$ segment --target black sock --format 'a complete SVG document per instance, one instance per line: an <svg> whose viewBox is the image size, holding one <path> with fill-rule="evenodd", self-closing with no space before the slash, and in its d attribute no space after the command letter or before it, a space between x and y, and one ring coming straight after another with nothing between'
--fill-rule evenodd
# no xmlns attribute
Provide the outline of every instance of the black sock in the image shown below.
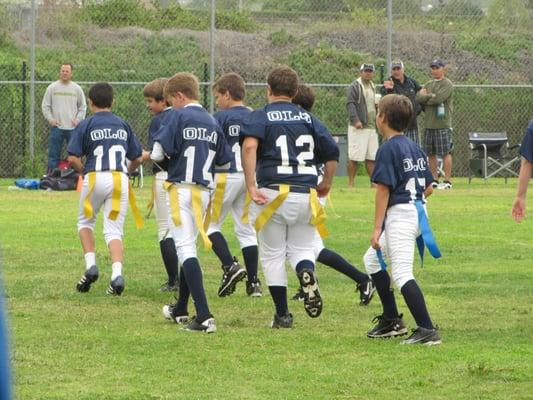
<svg viewBox="0 0 533 400"><path fill-rule="evenodd" d="M369 276L361 272L352 265L340 255L326 248L325 248L318 254L317 261L318 261L326 265L347 276L356 282L361 283L365 282L369 280Z"/></svg>
<svg viewBox="0 0 533 400"><path fill-rule="evenodd" d="M171 284L177 283L178 279L178 259L175 244L173 238L167 238L159 242L161 254L168 277L168 282Z"/></svg>
<svg viewBox="0 0 533 400"><path fill-rule="evenodd" d="M410 280L402 286L401 291L405 301L408 307L418 326L428 329L433 329L434 327L428 312L422 291L414 279Z"/></svg>
<svg viewBox="0 0 533 400"><path fill-rule="evenodd" d="M179 293L177 302L175 308L174 314L178 316L183 315L188 315L188 302L190 295L189 286L188 288L186 277L185 279L184 273L183 266L180 271L179 284Z"/></svg>
<svg viewBox="0 0 533 400"><path fill-rule="evenodd" d="M247 271L248 281L252 282L257 280L258 262L258 245L248 246L249 247L242 248L242 252L245 265Z"/></svg>
<svg viewBox="0 0 533 400"><path fill-rule="evenodd" d="M302 260L296 265L295 269L297 274L299 274L302 270L306 269L314 271L315 270L315 266L313 262L310 260Z"/></svg>
<svg viewBox="0 0 533 400"><path fill-rule="evenodd" d="M269 290L275 305L276 311L277 316L284 316L288 314L287 293L287 288L284 286L269 286Z"/></svg>
<svg viewBox="0 0 533 400"><path fill-rule="evenodd" d="M389 275L386 271L380 271L371 275L373 281L380 298L383 308L383 314L386 318L390 319L395 318L399 316L395 300L394 293L390 286L391 281Z"/></svg>
<svg viewBox="0 0 533 400"><path fill-rule="evenodd" d="M182 264L183 271L196 309L196 317L199 322L202 322L211 316L208 306L205 292L203 284L202 272L197 258L189 258Z"/></svg>
<svg viewBox="0 0 533 400"><path fill-rule="evenodd" d="M230 251L227 243L224 237L221 232L214 232L208 236L212 243L212 248L215 253L221 262L225 266L229 266L233 264L233 258Z"/></svg>

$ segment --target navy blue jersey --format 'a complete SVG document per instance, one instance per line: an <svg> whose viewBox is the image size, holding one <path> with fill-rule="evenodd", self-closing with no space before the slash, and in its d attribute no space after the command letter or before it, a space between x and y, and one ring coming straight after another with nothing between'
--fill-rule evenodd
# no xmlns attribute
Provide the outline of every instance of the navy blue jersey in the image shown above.
<svg viewBox="0 0 533 400"><path fill-rule="evenodd" d="M219 112L213 115L218 122L225 136L226 141L233 154L233 158L231 162L229 170L222 171L216 170L216 172L226 172L233 173L242 171L241 156L241 148L239 142L239 135L244 118L252 112L248 107L242 106L237 106Z"/></svg>
<svg viewBox="0 0 533 400"><path fill-rule="evenodd" d="M165 153L170 157L168 173L168 181L178 183L198 184L210 188L214 188L213 179L214 165L223 165L229 163L232 157L231 151L227 145L225 138L216 120L201 106L192 105L179 109L171 110L164 123L156 134L154 139L161 144Z"/></svg>
<svg viewBox="0 0 533 400"><path fill-rule="evenodd" d="M134 160L142 155L142 149L139 141L133 132L129 124L111 112L97 112L92 116L80 122L74 131L67 147L67 152L71 155L81 157L85 156L86 160L84 168L84 174L93 171L118 171L127 172L126 159L130 160Z"/></svg>
<svg viewBox="0 0 533 400"><path fill-rule="evenodd" d="M259 139L256 174L259 187L282 184L286 184L315 188L317 184L317 164L333 160L338 160L339 154L338 147L326 127L315 117L310 113L289 102L275 102L253 112L242 122L241 137L251 136Z"/></svg>
<svg viewBox="0 0 533 400"><path fill-rule="evenodd" d="M520 148L520 154L527 160L533 163L533 118L529 123L524 137Z"/></svg>
<svg viewBox="0 0 533 400"><path fill-rule="evenodd" d="M156 133L169 115L169 111L173 108L169 107L153 117L150 123L149 130L148 145L150 150L152 150L154 142L154 137ZM164 157L164 159L154 164L153 169L153 173L155 174L161 171L168 171L168 159Z"/></svg>
<svg viewBox="0 0 533 400"><path fill-rule="evenodd" d="M374 170L372 176L372 182L383 184L389 187L390 193L388 207L396 204L409 203L414 203L415 200L424 200L423 194L425 190L434 180L427 161L427 157L417 144L403 135L398 135L392 137L381 145L377 151Z"/></svg>

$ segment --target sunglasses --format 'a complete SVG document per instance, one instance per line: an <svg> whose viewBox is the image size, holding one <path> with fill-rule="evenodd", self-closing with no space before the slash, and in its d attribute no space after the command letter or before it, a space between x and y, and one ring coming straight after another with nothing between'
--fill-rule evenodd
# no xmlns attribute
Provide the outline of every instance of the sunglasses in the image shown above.
<svg viewBox="0 0 533 400"><path fill-rule="evenodd" d="M432 70L437 69L443 68L440 66L430 66L430 67Z"/></svg>
<svg viewBox="0 0 533 400"><path fill-rule="evenodd" d="M374 70L372 69L364 69L363 72L374 72Z"/></svg>
<svg viewBox="0 0 533 400"><path fill-rule="evenodd" d="M393 67L392 70L400 70L403 68L399 67Z"/></svg>

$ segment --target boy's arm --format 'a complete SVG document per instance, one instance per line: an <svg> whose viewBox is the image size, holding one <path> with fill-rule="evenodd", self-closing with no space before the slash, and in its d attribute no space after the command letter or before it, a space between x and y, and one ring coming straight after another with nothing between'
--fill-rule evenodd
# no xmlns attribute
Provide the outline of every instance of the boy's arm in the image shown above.
<svg viewBox="0 0 533 400"><path fill-rule="evenodd" d="M260 192L256 186L255 174L256 166L257 151L259 140L258 138L248 136L244 138L242 145L242 162L245 178L246 186L252 200L256 203L260 205L266 204L267 198Z"/></svg>
<svg viewBox="0 0 533 400"><path fill-rule="evenodd" d="M390 190L388 186L378 183L376 183L375 212L374 225L374 229L371 238L371 246L376 250L380 248L379 239L382 233L382 228L385 217L390 194Z"/></svg>
<svg viewBox="0 0 533 400"><path fill-rule="evenodd" d="M332 186L332 182L336 171L338 162L335 160L330 160L325 163L324 173L323 178L321 182L317 187L317 193L319 197L326 197L328 194Z"/></svg>
<svg viewBox="0 0 533 400"><path fill-rule="evenodd" d="M67 159L71 167L77 172L81 174L83 174L83 169L84 167L80 157L72 155L69 155Z"/></svg>
<svg viewBox="0 0 533 400"><path fill-rule="evenodd" d="M528 161L527 159L523 157L521 162L521 166L519 176L519 181L517 189L517 194L513 204L511 212L514 219L517 223L521 222L525 216L526 206L525 200L526 200L527 189L529 181L532 175L533 167L533 163Z"/></svg>
<svg viewBox="0 0 533 400"><path fill-rule="evenodd" d="M131 174L136 171L136 170L142 163L142 156L139 157L131 161L128 166L128 174L132 175Z"/></svg>

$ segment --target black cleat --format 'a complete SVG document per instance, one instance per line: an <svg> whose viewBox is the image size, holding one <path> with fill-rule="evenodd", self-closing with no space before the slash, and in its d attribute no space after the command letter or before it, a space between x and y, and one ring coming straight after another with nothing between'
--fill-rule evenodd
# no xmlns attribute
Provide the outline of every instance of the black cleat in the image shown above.
<svg viewBox="0 0 533 400"><path fill-rule="evenodd" d="M257 279L253 281L246 281L246 292L248 296L253 297L262 297L262 290L260 281Z"/></svg>
<svg viewBox="0 0 533 400"><path fill-rule="evenodd" d="M378 322L376 326L367 332L367 337L372 338L386 338L398 336L402 336L407 334L407 329L405 325L402 320L403 314L400 314L398 317L390 319L386 318L383 314L375 317L372 322Z"/></svg>
<svg viewBox="0 0 533 400"><path fill-rule="evenodd" d="M172 283L168 281L166 282L160 286L159 291L162 292L176 292L179 290L179 286L177 282Z"/></svg>
<svg viewBox="0 0 533 400"><path fill-rule="evenodd" d="M80 292L88 292L90 289L91 284L97 281L99 273L98 274L98 269L96 265L94 265L87 269L84 274L79 281L76 286L76 289Z"/></svg>
<svg viewBox="0 0 533 400"><path fill-rule="evenodd" d="M307 269L303 269L298 275L298 280L299 278L301 288L304 294L304 308L308 315L312 318L316 318L321 314L323 306L322 300L320 294L316 277L314 271Z"/></svg>
<svg viewBox="0 0 533 400"><path fill-rule="evenodd" d="M271 323L271 328L273 329L286 328L292 328L293 324L293 318L292 314L288 314L280 317L276 314L275 314Z"/></svg>
<svg viewBox="0 0 533 400"><path fill-rule="evenodd" d="M374 294L376 290L371 279L367 280L367 281L360 284L357 284L357 291L359 291L360 299L360 305L368 305L373 297Z"/></svg>
<svg viewBox="0 0 533 400"><path fill-rule="evenodd" d="M246 277L246 272L245 268L238 263L236 258L234 258L234 263L229 266L222 266L224 272L222 278L219 290L218 291L218 296L223 297L231 295L235 291L235 287L237 283Z"/></svg>
<svg viewBox="0 0 533 400"><path fill-rule="evenodd" d="M442 343L441 338L439 334L438 329L434 328L435 329L429 329L421 327L417 327L419 328L414 329L411 335L406 339L401 342L401 344L407 344L405 345L416 344L421 344L430 346L431 345L438 345Z"/></svg>
<svg viewBox="0 0 533 400"><path fill-rule="evenodd" d="M175 315L177 314L176 305L174 304L165 304L162 309L162 313L165 319L170 320L178 324L184 324L189 322L189 317L187 313L183 313L180 315Z"/></svg>
<svg viewBox="0 0 533 400"><path fill-rule="evenodd" d="M124 278L120 275L115 278L115 279L111 281L106 293L110 295L113 295L120 296L124 290L125 286Z"/></svg>
<svg viewBox="0 0 533 400"><path fill-rule="evenodd" d="M292 298L292 300L301 301L303 301L305 297L304 293L301 287L300 287L296 293Z"/></svg>
<svg viewBox="0 0 533 400"><path fill-rule="evenodd" d="M215 320L213 317L209 317L204 321L200 323L197 319L198 318L193 318L190 323L183 328L184 330L189 331L203 332L208 333L212 333L216 332L216 325Z"/></svg>

